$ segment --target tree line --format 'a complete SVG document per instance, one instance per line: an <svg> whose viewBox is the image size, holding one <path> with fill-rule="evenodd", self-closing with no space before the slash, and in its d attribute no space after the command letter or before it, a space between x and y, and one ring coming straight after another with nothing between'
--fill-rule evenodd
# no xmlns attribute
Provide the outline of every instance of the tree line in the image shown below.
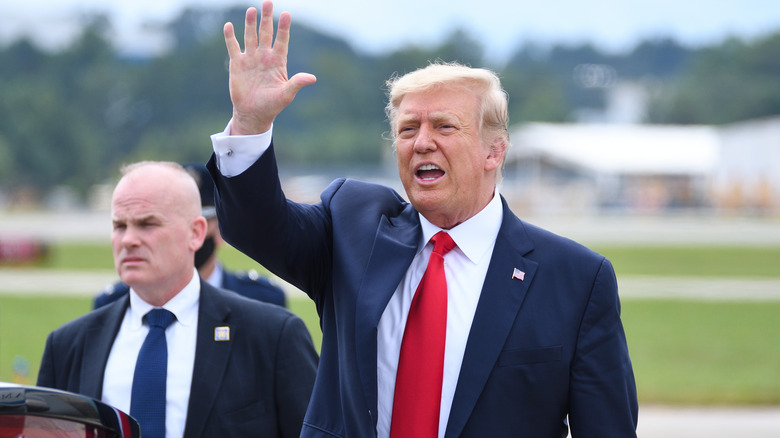
<svg viewBox="0 0 780 438"><path fill-rule="evenodd" d="M378 163L389 146L384 110L386 80L394 74L403 74L435 60L454 61L497 70L510 97L510 119L513 124L529 121L572 122L580 110L604 108L607 89L620 81L640 82L652 92L646 122L681 124L719 124L780 114L780 32L750 41L731 38L710 47L688 48L669 38L645 40L626 53L606 53L589 44L544 47L533 43L522 43L503 66L487 65L483 47L463 29L456 29L436 46L408 46L386 54L372 55L356 51L344 40L321 33L297 22L290 42L289 74L305 70L318 76L318 84L304 88L276 122L275 132L283 138L284 147L277 150L280 161L295 163ZM92 184L113 178L120 163L144 159L205 162L210 152L209 135L222 130L231 113L227 84L227 57L220 25L231 20L242 33L244 8L226 9L187 9L167 26L175 42L166 54L148 58L121 56L108 39L112 23L104 16L95 15L85 24L79 37L63 50L46 53L24 38L0 48L0 191L7 196L20 190L40 194L64 184L84 194Z"/></svg>

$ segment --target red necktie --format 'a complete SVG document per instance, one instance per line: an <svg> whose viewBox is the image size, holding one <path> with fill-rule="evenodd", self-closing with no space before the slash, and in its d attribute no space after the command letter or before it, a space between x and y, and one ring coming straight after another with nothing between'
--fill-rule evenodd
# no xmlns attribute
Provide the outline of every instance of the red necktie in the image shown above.
<svg viewBox="0 0 780 438"><path fill-rule="evenodd" d="M395 389L390 436L392 438L404 438L417 437L432 438L438 436L445 349L447 309L447 288L444 270L444 255L456 246L449 234L440 231L430 239L435 244L428 265L412 301L401 346Z"/></svg>

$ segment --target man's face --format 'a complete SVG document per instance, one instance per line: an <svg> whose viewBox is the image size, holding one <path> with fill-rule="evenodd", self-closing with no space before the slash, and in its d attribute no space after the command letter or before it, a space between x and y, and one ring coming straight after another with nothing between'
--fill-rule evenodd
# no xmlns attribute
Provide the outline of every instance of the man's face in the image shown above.
<svg viewBox="0 0 780 438"><path fill-rule="evenodd" d="M424 92L407 94L400 103L398 120L395 133L399 175L410 201L417 211L437 226L448 229L463 222L481 211L492 198L495 185L495 173L500 165L503 152L495 153L481 140L479 100L475 94L462 86L447 86Z"/></svg>
<svg viewBox="0 0 780 438"><path fill-rule="evenodd" d="M115 192L112 207L112 246L116 271L122 280L136 290L162 290L176 286L184 278L191 277L193 265L193 253L201 244L194 236L192 227L178 209L178 203L160 189L166 186L149 178L121 182Z"/></svg>

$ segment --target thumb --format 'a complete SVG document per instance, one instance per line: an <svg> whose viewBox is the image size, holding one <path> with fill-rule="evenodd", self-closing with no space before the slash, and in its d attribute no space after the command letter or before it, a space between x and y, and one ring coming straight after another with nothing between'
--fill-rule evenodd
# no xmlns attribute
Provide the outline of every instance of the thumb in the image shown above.
<svg viewBox="0 0 780 438"><path fill-rule="evenodd" d="M315 76L311 74L307 73L297 73L289 79L288 84L288 88L287 92L293 96L294 96L304 87L315 83L317 80Z"/></svg>

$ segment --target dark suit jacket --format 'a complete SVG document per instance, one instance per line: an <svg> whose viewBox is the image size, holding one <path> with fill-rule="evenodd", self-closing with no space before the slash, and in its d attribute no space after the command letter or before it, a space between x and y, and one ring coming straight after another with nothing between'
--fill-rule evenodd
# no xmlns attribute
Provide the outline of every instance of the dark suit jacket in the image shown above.
<svg viewBox="0 0 780 438"><path fill-rule="evenodd" d="M224 269L221 288L233 291L246 297L286 307L286 296L283 290L279 287L271 284L269 280L263 277L259 276L253 271L249 273L236 273Z"/></svg>
<svg viewBox="0 0 780 438"><path fill-rule="evenodd" d="M267 279L251 273L240 274L229 271L225 269L223 273L221 288L226 289L247 297L281 306L286 308L286 297L282 289L270 283ZM109 286L94 298L93 305L93 310L120 299L128 293L130 288L122 282L119 282Z"/></svg>
<svg viewBox="0 0 780 438"><path fill-rule="evenodd" d="M201 289L195 362L184 436L188 438L203 437L298 437L314 381L318 359L308 331L300 318L280 307L245 298L231 292L214 288L201 279ZM70 391L97 398L101 398L104 371L110 350L130 301L127 295L122 299L89 313L60 327L48 336L38 378L38 385ZM214 329L219 326L230 326L231 341L214 342Z"/></svg>
<svg viewBox="0 0 780 438"><path fill-rule="evenodd" d="M638 409L634 378L622 325L615 275L608 260L578 244L518 220L503 201L503 218L468 340L446 431L446 437L566 437L568 419L573 437L635 437ZM306 292L315 301L321 320L323 337L318 375L302 433L302 437L374 437L377 420L377 324L389 300L415 255L421 235L418 213L394 191L383 186L346 179L337 180L326 189L316 205L301 205L286 200L281 190L272 147L244 173L227 179L220 174L212 158L208 165L216 184L219 222L226 240L273 272ZM515 268L526 272L523 281L512 277Z"/></svg>

